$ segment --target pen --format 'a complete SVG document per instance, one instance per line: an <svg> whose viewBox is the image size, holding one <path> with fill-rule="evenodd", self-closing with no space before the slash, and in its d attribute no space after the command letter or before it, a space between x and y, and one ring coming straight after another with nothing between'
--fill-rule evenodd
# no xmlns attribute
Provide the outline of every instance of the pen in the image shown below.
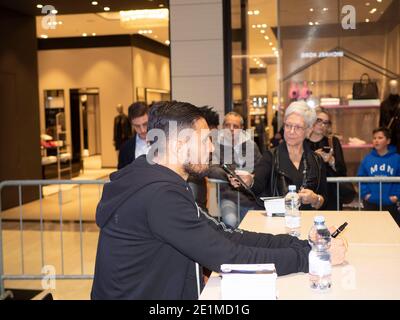
<svg viewBox="0 0 400 320"><path fill-rule="evenodd" d="M333 232L331 236L332 238L336 238L346 227L348 224L346 221L345 223L341 225L338 229Z"/></svg>

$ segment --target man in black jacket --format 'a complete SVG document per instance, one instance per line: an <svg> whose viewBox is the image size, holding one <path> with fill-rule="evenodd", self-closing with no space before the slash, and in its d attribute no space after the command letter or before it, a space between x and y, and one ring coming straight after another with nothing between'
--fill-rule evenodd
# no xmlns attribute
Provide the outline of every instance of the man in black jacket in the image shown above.
<svg viewBox="0 0 400 320"><path fill-rule="evenodd" d="M148 147L146 139L148 118L148 108L146 104L142 102L134 102L128 109L128 114L129 120L132 126L134 133L130 139L124 143L121 146L118 158L118 169L121 169L132 162L138 157L143 154L147 153Z"/></svg>
<svg viewBox="0 0 400 320"><path fill-rule="evenodd" d="M270 235L229 229L204 213L196 204L186 180L190 174L201 174L206 172L209 165L209 155L213 147L208 135L209 129L198 108L190 104L172 101L155 104L151 109L149 115L149 140L154 141L147 157L143 156L111 176L111 182L105 185L102 197L96 212L96 222L101 229L99 238L91 299L197 299L203 286L200 265L214 271L220 271L220 266L225 263L274 263L278 274L282 275L298 272L308 272L308 254L310 249L308 243L287 235ZM332 239L332 260L333 264L343 262L345 250L341 240Z"/></svg>

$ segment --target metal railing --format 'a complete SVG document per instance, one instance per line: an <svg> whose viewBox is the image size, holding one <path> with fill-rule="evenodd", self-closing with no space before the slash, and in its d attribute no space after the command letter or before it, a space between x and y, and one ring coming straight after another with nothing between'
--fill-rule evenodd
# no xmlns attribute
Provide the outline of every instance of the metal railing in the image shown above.
<svg viewBox="0 0 400 320"><path fill-rule="evenodd" d="M101 188L108 180L17 180L13 181L6 181L0 182L0 300L6 297L4 282L6 280L43 280L44 274L28 274L25 272L24 241L24 209L22 187L38 187L39 200L39 210L40 242L40 259L41 269L45 266L44 253L44 224L45 220L43 214L43 196L42 187L52 185L58 186L58 201L59 215L57 221L59 224L59 229L61 269L61 274L54 275L54 279L70 280L79 279L93 279L93 274L86 274L84 267L83 230L83 221L82 198L81 187L84 185L97 185L99 200L101 195ZM18 187L19 234L21 257L21 274L4 274L3 235L2 218L3 214L2 207L2 192L5 187ZM63 196L62 185L72 185L78 187L79 235L80 261L80 272L73 274L65 274L64 264L63 211ZM379 208L382 209L382 183L400 183L400 177L336 177L334 178L328 178L328 183L336 183L337 187L337 191L339 191L339 184L347 182L354 183L358 183L358 191L361 183L379 183L380 187L380 203ZM221 217L221 200L222 196L220 186L228 183L224 180L208 179L208 183L216 185L216 205L219 212L219 217ZM237 195L237 214L238 222L240 219L240 193L238 190ZM359 192L358 200L361 204L361 196ZM339 211L339 199L336 206Z"/></svg>
<svg viewBox="0 0 400 320"><path fill-rule="evenodd" d="M41 271L45 265L44 258L44 228L43 205L43 196L42 187L52 185L59 186L57 193L58 195L59 219L60 248L61 264L61 274L54 275L53 279L73 280L76 279L93 279L93 275L84 273L83 250L83 222L81 185L98 185L98 194L100 199L101 193L101 186L108 182L107 180L15 180L0 182L0 300L6 298L9 294L5 290L4 280L43 280L44 274L25 274L24 236L23 201L22 186L38 187L39 203L40 244L41 266ZM21 263L21 274L4 274L3 236L2 215L2 192L5 187L18 187L18 193L19 223ZM64 265L64 250L63 227L63 194L62 185L70 185L77 186L78 190L79 220L80 263L80 274L65 274Z"/></svg>

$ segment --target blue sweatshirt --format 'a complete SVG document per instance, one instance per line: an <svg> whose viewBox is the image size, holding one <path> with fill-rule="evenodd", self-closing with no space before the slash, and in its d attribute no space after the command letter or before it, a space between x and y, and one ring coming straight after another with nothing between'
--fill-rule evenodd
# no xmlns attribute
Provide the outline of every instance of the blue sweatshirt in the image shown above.
<svg viewBox="0 0 400 320"><path fill-rule="evenodd" d="M358 176L376 177L383 176L396 176L400 176L400 155L396 153L396 147L390 145L388 148L388 153L381 157L374 148L363 160L358 170ZM389 205L393 204L390 200L390 196L396 196L400 199L400 183L382 183L382 205ZM379 204L379 183L363 183L361 186L361 198L364 199L367 194L372 194L368 201L368 202L380 205Z"/></svg>

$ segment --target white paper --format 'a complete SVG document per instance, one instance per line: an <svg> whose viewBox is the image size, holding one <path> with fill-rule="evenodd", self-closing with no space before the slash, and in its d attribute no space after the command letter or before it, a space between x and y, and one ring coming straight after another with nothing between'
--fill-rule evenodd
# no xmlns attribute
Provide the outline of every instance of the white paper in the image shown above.
<svg viewBox="0 0 400 320"><path fill-rule="evenodd" d="M285 202L283 197L279 198L274 198L270 199L266 198L261 198L264 202L264 206L268 216L272 216L274 214L284 214L285 212Z"/></svg>

